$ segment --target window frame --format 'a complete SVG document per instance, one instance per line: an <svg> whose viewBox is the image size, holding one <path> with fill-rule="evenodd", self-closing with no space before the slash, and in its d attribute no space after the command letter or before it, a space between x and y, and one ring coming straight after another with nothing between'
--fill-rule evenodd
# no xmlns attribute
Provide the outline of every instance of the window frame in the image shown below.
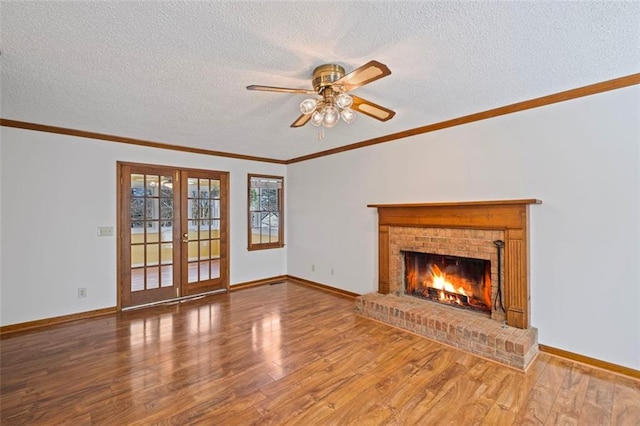
<svg viewBox="0 0 640 426"><path fill-rule="evenodd" d="M247 179L247 217L248 249L249 251L269 249L280 248L284 247L284 198L285 184L283 176L256 174L249 173ZM281 186L278 190L277 204L278 218L278 242L252 242L252 220L251 199L252 185L251 180L257 178L279 180Z"/></svg>

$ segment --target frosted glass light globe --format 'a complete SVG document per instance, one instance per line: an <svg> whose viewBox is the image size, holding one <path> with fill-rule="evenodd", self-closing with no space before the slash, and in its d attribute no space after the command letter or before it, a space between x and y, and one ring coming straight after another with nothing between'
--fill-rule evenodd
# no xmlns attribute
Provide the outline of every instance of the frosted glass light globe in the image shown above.
<svg viewBox="0 0 640 426"><path fill-rule="evenodd" d="M324 116L322 122L323 126L329 128L334 127L338 122L340 117L338 109L333 106L328 106L324 111Z"/></svg>
<svg viewBox="0 0 640 426"><path fill-rule="evenodd" d="M353 104L353 100L352 97L347 94L343 93L342 93L337 97L336 101L336 105L341 109L348 108Z"/></svg>
<svg viewBox="0 0 640 426"><path fill-rule="evenodd" d="M354 121L355 117L356 116L354 111L350 108L346 108L342 110L340 114L343 120L344 121L348 124Z"/></svg>
<svg viewBox="0 0 640 426"><path fill-rule="evenodd" d="M317 100L312 98L308 98L310 99L305 99L300 105L300 111L305 115L311 114L312 113L316 110L317 104Z"/></svg>
<svg viewBox="0 0 640 426"><path fill-rule="evenodd" d="M312 125L316 126L320 126L321 125L323 121L324 115L321 111L314 111L312 115L311 120L310 120Z"/></svg>

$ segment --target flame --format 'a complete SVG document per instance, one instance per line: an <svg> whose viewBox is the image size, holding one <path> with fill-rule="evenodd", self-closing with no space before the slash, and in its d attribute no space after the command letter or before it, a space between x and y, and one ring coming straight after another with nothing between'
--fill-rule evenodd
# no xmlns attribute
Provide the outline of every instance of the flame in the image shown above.
<svg viewBox="0 0 640 426"><path fill-rule="evenodd" d="M468 296L465 291L462 287L457 287L457 290L451 282L447 280L447 276L436 264L432 264L430 268L431 270L432 280L431 287L437 289L446 291L450 293L457 293L466 296ZM445 294L441 291L440 294L440 299L443 300L445 299Z"/></svg>

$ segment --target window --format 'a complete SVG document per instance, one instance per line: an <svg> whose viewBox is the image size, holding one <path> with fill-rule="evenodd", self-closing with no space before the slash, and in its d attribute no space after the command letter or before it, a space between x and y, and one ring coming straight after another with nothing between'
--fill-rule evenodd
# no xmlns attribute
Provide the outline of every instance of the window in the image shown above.
<svg viewBox="0 0 640 426"><path fill-rule="evenodd" d="M248 249L253 250L283 247L284 224L283 219L283 197L284 199L283 177L249 174L248 177Z"/></svg>

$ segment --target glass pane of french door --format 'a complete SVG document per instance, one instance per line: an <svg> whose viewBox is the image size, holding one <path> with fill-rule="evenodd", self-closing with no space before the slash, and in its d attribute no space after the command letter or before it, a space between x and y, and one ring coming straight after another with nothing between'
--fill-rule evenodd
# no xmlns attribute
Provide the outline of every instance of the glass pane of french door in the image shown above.
<svg viewBox="0 0 640 426"><path fill-rule="evenodd" d="M188 268L183 273L184 291L188 294L200 291L204 291L222 288L224 283L223 276L226 263L226 238L223 238L226 227L226 196L226 175L218 175L214 173L196 172L186 172L186 205L183 206L184 220L183 238L187 240L187 249L186 256L182 255Z"/></svg>
<svg viewBox="0 0 640 426"><path fill-rule="evenodd" d="M179 195L174 190L174 170L170 168L156 167L134 167L126 166L122 168L121 211L121 225L123 229L121 246L122 258L122 303L124 307L169 299L179 295L179 252L174 249L179 228L175 212L179 207Z"/></svg>
<svg viewBox="0 0 640 426"><path fill-rule="evenodd" d="M173 222L173 201L172 176L133 174L131 184L132 195L130 205L131 221L131 250L132 254L131 265L131 290L135 291L173 286L173 240L172 236Z"/></svg>

